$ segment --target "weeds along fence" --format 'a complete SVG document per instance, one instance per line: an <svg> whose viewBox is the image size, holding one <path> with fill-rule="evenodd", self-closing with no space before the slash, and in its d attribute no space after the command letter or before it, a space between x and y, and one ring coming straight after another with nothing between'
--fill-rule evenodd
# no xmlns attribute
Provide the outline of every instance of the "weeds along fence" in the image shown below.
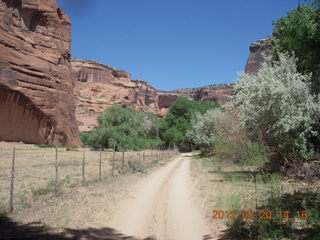
<svg viewBox="0 0 320 240"><path fill-rule="evenodd" d="M136 152L118 152L108 149L102 149L94 150L87 148L77 148L71 149L55 147L55 148L24 147L0 147L0 213L12 213L14 209L22 209L30 207L32 203L37 201L46 194L59 194L64 192L68 189L91 182L105 180L111 177L130 172L143 172L149 167L158 162L164 162L177 152L175 149L165 150L151 150Z"/></svg>

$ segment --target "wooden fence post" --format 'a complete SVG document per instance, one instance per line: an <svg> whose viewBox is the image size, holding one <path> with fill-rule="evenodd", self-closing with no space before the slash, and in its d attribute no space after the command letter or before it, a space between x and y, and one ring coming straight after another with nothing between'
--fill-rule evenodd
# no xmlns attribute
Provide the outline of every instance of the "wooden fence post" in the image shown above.
<svg viewBox="0 0 320 240"><path fill-rule="evenodd" d="M115 155L116 145L114 145L113 151L112 166L112 176L114 176L115 162Z"/></svg>
<svg viewBox="0 0 320 240"><path fill-rule="evenodd" d="M125 150L123 145L122 154L122 169L124 172L125 164L125 153L124 152Z"/></svg>
<svg viewBox="0 0 320 240"><path fill-rule="evenodd" d="M58 166L59 168L58 163L58 148L56 144L55 149L55 194L58 194L59 190L58 175Z"/></svg>
<svg viewBox="0 0 320 240"><path fill-rule="evenodd" d="M152 145L151 154L151 161L153 161L153 147Z"/></svg>
<svg viewBox="0 0 320 240"><path fill-rule="evenodd" d="M83 154L82 169L82 183L86 182L85 181L85 146L83 149Z"/></svg>
<svg viewBox="0 0 320 240"><path fill-rule="evenodd" d="M15 162L15 147L13 147L13 154L12 163L11 172L10 181L9 198L8 211L10 214L13 213L13 202L14 186L14 178Z"/></svg>
<svg viewBox="0 0 320 240"><path fill-rule="evenodd" d="M102 151L101 146L100 144L100 149L99 164L99 179L101 182L102 178L102 171L101 173L102 169L100 168L102 168L101 164L102 166Z"/></svg>

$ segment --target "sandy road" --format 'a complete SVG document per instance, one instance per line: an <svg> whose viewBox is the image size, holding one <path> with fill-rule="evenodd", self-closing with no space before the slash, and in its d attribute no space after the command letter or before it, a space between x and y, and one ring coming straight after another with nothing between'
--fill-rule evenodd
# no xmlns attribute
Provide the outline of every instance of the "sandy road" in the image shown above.
<svg viewBox="0 0 320 240"><path fill-rule="evenodd" d="M139 182L129 192L128 197L119 203L117 212L110 226L124 234L144 238L152 236L159 240L192 240L211 239L206 220L201 211L194 203L195 198L196 198L189 172L190 158L186 153L178 157L166 165Z"/></svg>

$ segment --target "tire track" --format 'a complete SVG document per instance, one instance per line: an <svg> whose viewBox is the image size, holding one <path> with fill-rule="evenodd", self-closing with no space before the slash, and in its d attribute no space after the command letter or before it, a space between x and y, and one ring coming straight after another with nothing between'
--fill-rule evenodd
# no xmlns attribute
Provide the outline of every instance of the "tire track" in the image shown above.
<svg viewBox="0 0 320 240"><path fill-rule="evenodd" d="M138 183L130 192L127 198L120 203L117 216L113 220L111 226L124 234L142 238L153 236L157 239L162 240L197 240L208 239L210 231L206 227L206 222L195 205L193 199L192 192L192 185L189 170L190 159L182 155L156 171Z"/></svg>

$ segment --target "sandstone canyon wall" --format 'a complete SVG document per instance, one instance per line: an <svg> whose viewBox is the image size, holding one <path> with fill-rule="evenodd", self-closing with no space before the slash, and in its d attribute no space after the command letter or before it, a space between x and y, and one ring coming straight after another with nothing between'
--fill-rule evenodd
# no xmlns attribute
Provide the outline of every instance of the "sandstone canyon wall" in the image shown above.
<svg viewBox="0 0 320 240"><path fill-rule="evenodd" d="M97 124L96 120L98 115L106 109L114 104L118 104L138 110L152 112L161 117L165 115L172 103L179 97L183 96L193 100L207 100L222 103L226 102L228 97L233 93L233 89L232 84L224 84L195 89L189 89L169 91L159 91L144 81L136 80L132 80L130 74L122 70L118 70L94 61L88 61L77 59L72 59L71 62L73 74L75 81L74 88L76 103L76 117L78 121L80 131L89 131L95 128Z"/></svg>
<svg viewBox="0 0 320 240"><path fill-rule="evenodd" d="M36 143L74 145L80 145L79 135L75 117L75 109L70 60L70 20L57 5L55 0L0 0L0 141L22 141L28 143Z"/></svg>
<svg viewBox="0 0 320 240"><path fill-rule="evenodd" d="M245 72L249 74L256 74L259 68L264 60L263 55L268 55L272 54L272 37L267 37L269 38L259 40L255 42L250 45L250 54L245 68Z"/></svg>

